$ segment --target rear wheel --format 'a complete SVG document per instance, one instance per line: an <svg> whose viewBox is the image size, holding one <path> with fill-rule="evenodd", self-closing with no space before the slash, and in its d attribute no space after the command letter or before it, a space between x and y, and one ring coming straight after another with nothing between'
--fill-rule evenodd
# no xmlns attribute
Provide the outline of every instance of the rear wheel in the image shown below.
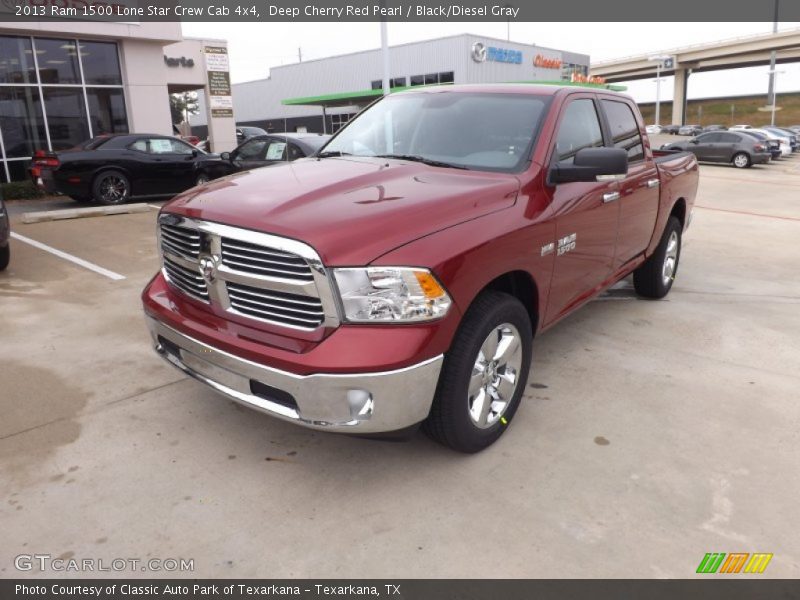
<svg viewBox="0 0 800 600"><path fill-rule="evenodd" d="M525 307L514 297L504 293L489 291L480 295L467 312L444 362L436 395L430 414L422 427L431 438L458 451L469 453L477 452L491 445L502 435L515 414L523 394L531 361L532 331L530 319Z"/></svg>
<svg viewBox="0 0 800 600"><path fill-rule="evenodd" d="M196 186L199 186L209 182L210 181L209 176L205 173L202 172L197 175L195 183Z"/></svg>
<svg viewBox="0 0 800 600"><path fill-rule="evenodd" d="M10 244L8 244L4 247L0 247L0 271L4 270L8 265L10 261Z"/></svg>
<svg viewBox="0 0 800 600"><path fill-rule="evenodd" d="M634 271L633 281L636 292L643 297L658 299L663 298L670 291L677 273L681 248L681 235L682 227L680 221L672 215L668 220L660 242L652 256L642 265Z"/></svg>
<svg viewBox="0 0 800 600"><path fill-rule="evenodd" d="M117 171L105 171L97 176L93 185L93 195L95 200L100 203L108 205L116 205L125 203L130 198L131 190L130 183L126 176L122 173Z"/></svg>
<svg viewBox="0 0 800 600"><path fill-rule="evenodd" d="M747 153L741 152L733 155L733 165L738 168L747 168L751 166L751 161L750 157Z"/></svg>

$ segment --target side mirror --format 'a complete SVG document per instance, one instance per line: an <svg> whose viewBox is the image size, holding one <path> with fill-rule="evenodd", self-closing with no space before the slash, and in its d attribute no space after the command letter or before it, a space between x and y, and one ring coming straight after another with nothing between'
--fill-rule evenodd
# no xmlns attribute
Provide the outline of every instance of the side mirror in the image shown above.
<svg viewBox="0 0 800 600"><path fill-rule="evenodd" d="M694 139L689 140L689 143L694 144L699 144L699 142L696 138L692 138Z"/></svg>
<svg viewBox="0 0 800 600"><path fill-rule="evenodd" d="M200 155L199 150L195 149L191 152L192 157L196 157Z"/></svg>
<svg viewBox="0 0 800 600"><path fill-rule="evenodd" d="M223 152L220 154L220 158L223 160L231 160L231 153L229 152Z"/></svg>
<svg viewBox="0 0 800 600"><path fill-rule="evenodd" d="M562 162L557 163L551 168L549 179L551 183L586 182L594 182L599 180L620 178L628 172L628 158L627 153L624 149L603 147L601 148L584 148L577 152L572 163Z"/></svg>

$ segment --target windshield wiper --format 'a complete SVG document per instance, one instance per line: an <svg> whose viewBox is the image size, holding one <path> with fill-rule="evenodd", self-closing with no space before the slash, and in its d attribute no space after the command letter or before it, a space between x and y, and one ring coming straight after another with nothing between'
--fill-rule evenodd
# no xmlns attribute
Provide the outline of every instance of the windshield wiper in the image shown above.
<svg viewBox="0 0 800 600"><path fill-rule="evenodd" d="M469 170L468 167L460 165L429 159L419 155L399 154L381 154L375 156L382 158L388 158L418 162L431 166L438 167L452 168L465 170Z"/></svg>
<svg viewBox="0 0 800 600"><path fill-rule="evenodd" d="M316 154L316 158L340 157L341 156L350 156L351 154L346 152L338 151L324 151Z"/></svg>

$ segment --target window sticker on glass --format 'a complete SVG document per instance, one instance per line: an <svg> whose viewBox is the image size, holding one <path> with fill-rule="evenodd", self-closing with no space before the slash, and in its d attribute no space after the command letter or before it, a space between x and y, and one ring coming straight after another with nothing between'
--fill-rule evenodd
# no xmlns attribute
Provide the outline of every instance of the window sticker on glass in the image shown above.
<svg viewBox="0 0 800 600"><path fill-rule="evenodd" d="M152 153L171 153L173 150L170 140L166 139L153 139L150 144Z"/></svg>
<svg viewBox="0 0 800 600"><path fill-rule="evenodd" d="M266 160L282 160L283 154L286 146L286 142L275 142L270 145L267 151Z"/></svg>

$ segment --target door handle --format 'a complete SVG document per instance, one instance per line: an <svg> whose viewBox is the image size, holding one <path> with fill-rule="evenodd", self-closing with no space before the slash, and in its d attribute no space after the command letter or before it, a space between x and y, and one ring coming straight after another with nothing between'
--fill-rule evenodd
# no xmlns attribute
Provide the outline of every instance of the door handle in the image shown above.
<svg viewBox="0 0 800 600"><path fill-rule="evenodd" d="M620 197L620 193L615 191L616 192L612 192L603 194L603 202L606 203L612 202L618 200Z"/></svg>
<svg viewBox="0 0 800 600"><path fill-rule="evenodd" d="M657 179L651 179L647 181L647 187L650 188L654 188L659 186L660 184L660 180L656 178Z"/></svg>

